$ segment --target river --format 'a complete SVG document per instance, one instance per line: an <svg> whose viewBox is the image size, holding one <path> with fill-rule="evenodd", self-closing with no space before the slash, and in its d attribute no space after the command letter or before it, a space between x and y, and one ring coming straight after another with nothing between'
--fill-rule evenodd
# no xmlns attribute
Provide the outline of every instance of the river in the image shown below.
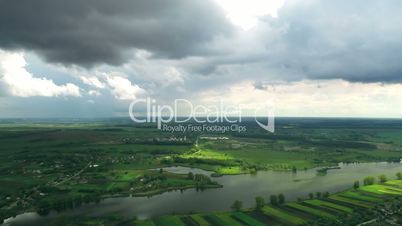
<svg viewBox="0 0 402 226"><path fill-rule="evenodd" d="M213 189L198 191L194 189L190 189L183 191L173 191L150 197L129 197L107 198L97 204L95 203L84 205L75 209L63 211L62 213L52 212L46 216L40 216L33 212L21 214L13 218L7 219L3 225L9 226L42 225L52 219L61 216L99 216L113 214L117 214L129 218L137 217L143 219L154 217L166 214L177 213L224 211L230 210L230 206L236 199L242 201L244 207L253 207L255 196L261 196L268 200L269 195L283 193L287 200L294 200L300 197L307 197L310 192L328 192L332 193L341 191L352 187L354 180L361 180L367 176L377 176L381 174L385 174L390 178L394 178L396 172L402 171L402 163L361 163L359 164L339 164L340 169L329 170L325 176L318 176L316 169L303 170L296 173L288 172L266 171L261 171L254 175L230 175L212 179L223 185L223 188ZM182 167L171 167L164 170L179 173L187 173L189 170L195 173L210 174L211 172L201 170Z"/></svg>

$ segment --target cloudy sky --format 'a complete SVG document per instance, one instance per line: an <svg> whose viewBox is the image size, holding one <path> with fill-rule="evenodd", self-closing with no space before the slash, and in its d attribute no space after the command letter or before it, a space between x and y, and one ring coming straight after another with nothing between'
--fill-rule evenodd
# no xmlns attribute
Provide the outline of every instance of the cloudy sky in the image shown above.
<svg viewBox="0 0 402 226"><path fill-rule="evenodd" d="M372 117L402 117L402 2L398 0L184 0L40 0L31 1L10 0L0 0L0 117L96 117L127 116L130 102L137 99L149 97L154 98L160 103L170 103L176 98L186 98L196 104L211 104L222 98L226 104L257 108L266 101L274 102L276 115L283 116Z"/></svg>

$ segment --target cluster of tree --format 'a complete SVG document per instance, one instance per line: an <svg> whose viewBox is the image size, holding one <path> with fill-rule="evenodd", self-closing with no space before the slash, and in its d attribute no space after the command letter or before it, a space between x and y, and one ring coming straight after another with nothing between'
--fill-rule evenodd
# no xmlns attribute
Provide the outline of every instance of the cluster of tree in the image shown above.
<svg viewBox="0 0 402 226"><path fill-rule="evenodd" d="M202 182L209 183L211 182L211 180L208 176L200 174L196 174L195 173L194 178L193 180L197 182L201 182L202 184Z"/></svg>
<svg viewBox="0 0 402 226"><path fill-rule="evenodd" d="M180 154L181 152L177 150L167 149L156 149L148 151L144 152L146 153L150 153L152 155L165 155Z"/></svg>
<svg viewBox="0 0 402 226"><path fill-rule="evenodd" d="M59 212L68 209L72 209L80 206L84 203L96 202L100 202L101 198L101 194L94 194L90 195L73 197L68 197L57 199L43 199L38 202L37 207L37 211L39 215L47 215L51 210L55 210Z"/></svg>
<svg viewBox="0 0 402 226"><path fill-rule="evenodd" d="M191 141L183 140L159 140L155 138L151 140L133 140L128 138L124 138L126 139L123 139L124 144L133 144L152 145L170 145L174 146L185 145L191 145L192 143ZM167 138L166 138L164 139L169 139Z"/></svg>
<svg viewBox="0 0 402 226"><path fill-rule="evenodd" d="M141 181L145 184L146 184L153 181L157 180L161 180L162 181L167 179L166 175L163 174L163 170L162 173L158 174L159 175L145 174L143 178L142 177L143 181Z"/></svg>
<svg viewBox="0 0 402 226"><path fill-rule="evenodd" d="M173 162L176 163L180 163L199 164L205 164L212 165L231 166L236 166L239 164L235 164L234 161L221 160L217 159L209 159L191 158L187 158L177 157L177 156L173 158Z"/></svg>
<svg viewBox="0 0 402 226"><path fill-rule="evenodd" d="M191 180L193 180L197 182L209 182L207 183L211 182L211 181L210 177L209 177L205 175L199 174L195 174L191 172L190 171L187 175L187 178Z"/></svg>
<svg viewBox="0 0 402 226"><path fill-rule="evenodd" d="M307 144L317 146L334 147L343 148L347 148L366 149L377 149L377 145L361 142L350 141L332 140L325 140L321 141L317 140L306 140L305 139L304 144Z"/></svg>
<svg viewBox="0 0 402 226"><path fill-rule="evenodd" d="M285 197L283 193L276 195L271 195L270 198L270 204L273 205L280 205L285 203ZM263 197L259 196L258 195L255 199L256 205L256 210L260 210L264 207L266 203ZM242 202L238 200L237 200L232 204L231 208L236 211L239 211L242 207ZM315 197L319 199L324 198L328 198L330 194L329 192L322 193L320 192L316 192L315 195ZM309 198L312 199L314 198L314 193L309 193ZM302 198L298 198L298 201L302 201Z"/></svg>
<svg viewBox="0 0 402 226"><path fill-rule="evenodd" d="M369 177L364 178L363 183L366 187L366 185L371 185L375 183L375 178L371 176L367 176ZM384 182L388 181L388 177L385 175L383 174L378 176L378 182L382 183L386 183ZM401 172L397 172L395 175L398 180L402 180L402 174ZM359 186L359 181L355 181L354 183L354 187L356 190Z"/></svg>
<svg viewBox="0 0 402 226"><path fill-rule="evenodd" d="M194 180L196 183L196 188L200 189L200 188L202 189L206 187L207 187L207 185L213 184L217 184L217 183L212 181L208 176L200 174L195 174L194 179Z"/></svg>
<svg viewBox="0 0 402 226"><path fill-rule="evenodd" d="M258 210L262 210L262 209L265 205L265 201L263 197L259 196L258 195L255 199L256 205L256 209Z"/></svg>
<svg viewBox="0 0 402 226"><path fill-rule="evenodd" d="M324 198L328 198L330 194L329 192L323 192L325 193L320 192L316 192L314 197L314 194L315 193L309 193L309 199L314 199L315 196L315 198L319 199Z"/></svg>
<svg viewBox="0 0 402 226"><path fill-rule="evenodd" d="M273 205L277 205L284 204L285 202L285 196L282 194L278 194L280 195L271 195L270 198L270 204ZM260 196L255 197L256 207L257 210L261 210L265 205L266 204L264 198ZM234 205L236 203L235 201Z"/></svg>
<svg viewBox="0 0 402 226"><path fill-rule="evenodd" d="M285 203L285 196L282 194L278 194L280 195L271 195L270 197L270 201L271 205L277 205Z"/></svg>
<svg viewBox="0 0 402 226"><path fill-rule="evenodd" d="M360 183L359 180L356 180L353 185L354 190L355 189L358 189L360 187Z"/></svg>
<svg viewBox="0 0 402 226"><path fill-rule="evenodd" d="M4 219L5 220L11 217L16 217L17 213L17 210L13 209L0 209L0 224L4 223Z"/></svg>
<svg viewBox="0 0 402 226"><path fill-rule="evenodd" d="M232 204L231 209L234 211L240 211L243 205L243 203L241 201L237 200Z"/></svg>
<svg viewBox="0 0 402 226"><path fill-rule="evenodd" d="M371 176L367 176L369 177L365 177L363 181L364 186L371 185L373 185L375 182L375 178Z"/></svg>
<svg viewBox="0 0 402 226"><path fill-rule="evenodd" d="M187 175L187 178L196 182L196 188L198 189L202 189L206 187L206 185L217 184L217 183L211 180L211 178L205 175L199 174L194 174L191 172L190 171Z"/></svg>
<svg viewBox="0 0 402 226"><path fill-rule="evenodd" d="M284 134L274 134L256 133L249 133L245 132L247 133L235 133L231 136L237 137L246 138L268 139L271 140L281 140L296 141L300 141L301 144L303 141L307 141L307 138L301 136L297 136Z"/></svg>
<svg viewBox="0 0 402 226"><path fill-rule="evenodd" d="M384 183L388 180L386 176L387 175L381 174L383 175L379 175L378 178L380 183Z"/></svg>
<svg viewBox="0 0 402 226"><path fill-rule="evenodd" d="M372 185L376 182L375 177L371 176L367 176L369 177L365 177L363 181L364 186L371 185ZM381 183L385 183L388 179L386 175L383 174L378 176L378 181ZM359 187L357 183L359 182L357 181L355 181L354 187L355 189ZM397 176L398 178L398 174L397 172ZM402 179L402 175L400 175L401 177Z"/></svg>

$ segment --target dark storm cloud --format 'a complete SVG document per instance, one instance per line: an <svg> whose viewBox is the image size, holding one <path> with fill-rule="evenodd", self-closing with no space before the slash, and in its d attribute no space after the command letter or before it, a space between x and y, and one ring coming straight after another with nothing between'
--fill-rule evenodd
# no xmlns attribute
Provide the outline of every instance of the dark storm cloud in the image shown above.
<svg viewBox="0 0 402 226"><path fill-rule="evenodd" d="M402 82L402 0L338 0L334 1L318 0L287 0L284 6L278 11L278 18L262 17L256 27L245 34L239 34L233 45L227 45L231 51L227 56L211 58L193 67L194 72L210 76L214 75L221 76L222 68L233 73L232 77L236 80L247 78L257 81L272 80L291 81L305 79L342 79L353 82L374 82L397 83Z"/></svg>
<svg viewBox="0 0 402 226"><path fill-rule="evenodd" d="M304 75L308 78L315 79L333 79L339 78L354 82L402 82L402 65L399 61L402 57L402 2L397 0L359 0L349 1L345 0L325 1L310 0L308 1L289 1L289 4L280 11L280 18L271 25L275 28L280 27L284 28L277 43L267 43L267 49L273 51L276 55L269 55L269 59L282 65L286 65L286 69Z"/></svg>
<svg viewBox="0 0 402 226"><path fill-rule="evenodd" d="M219 8L211 0L71 0L0 0L0 48L33 50L50 62L91 66L98 63L104 63L117 65L126 61L127 51L134 48L149 50L156 57L179 58L192 55L200 55L209 54L204 46L216 36L229 34L232 28Z"/></svg>

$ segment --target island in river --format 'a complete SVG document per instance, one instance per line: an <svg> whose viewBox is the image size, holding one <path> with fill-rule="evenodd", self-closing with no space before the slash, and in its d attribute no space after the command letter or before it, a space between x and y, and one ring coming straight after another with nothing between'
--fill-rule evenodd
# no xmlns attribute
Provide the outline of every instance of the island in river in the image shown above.
<svg viewBox="0 0 402 226"><path fill-rule="evenodd" d="M216 134L178 133L165 133L156 129L153 125L135 125L123 120L95 121L91 122L49 121L3 121L0 125L1 159L0 215L3 220L19 214L35 212L52 215L56 211L60 212L77 211L84 206L112 202L105 198L113 196L147 196L164 193L145 200L143 206L155 209L152 199L178 193L183 196L193 192L209 202L205 210L189 208L184 201L180 204L188 211L216 211L227 210L234 200L242 198L244 206L250 207L255 196L262 195L267 199L271 192L278 192L270 188L279 189L283 193L309 181L301 176L310 174L319 177L312 168L336 166L340 163L373 162L399 162L402 155L401 147L402 123L397 120L337 119L298 119L286 118L277 120L277 133L271 134L264 131L250 121L243 121L249 130L243 133ZM207 170L219 175L238 175L213 178L201 173L183 174L158 169L173 166L180 166ZM229 193L231 197L225 196L220 205L213 202L223 196L219 193L234 184L248 196L243 198L239 193ZM279 174L274 176L281 179L296 175L291 184L282 185L275 180L271 181L261 175ZM359 174L359 177L351 178L347 183L349 187L354 180L368 175ZM345 186L349 173L344 173L341 185ZM164 212L180 211L168 206ZM343 170L328 170L327 176ZM158 216L148 212L142 215L146 217ZM124 217L124 211L114 211L118 215ZM295 199L290 192L286 194L288 199ZM213 193L210 199L206 199L203 195ZM367 174L380 175L380 171ZM305 194L314 191L300 190ZM327 189L330 192L340 191ZM368 172L366 167L362 172Z"/></svg>

